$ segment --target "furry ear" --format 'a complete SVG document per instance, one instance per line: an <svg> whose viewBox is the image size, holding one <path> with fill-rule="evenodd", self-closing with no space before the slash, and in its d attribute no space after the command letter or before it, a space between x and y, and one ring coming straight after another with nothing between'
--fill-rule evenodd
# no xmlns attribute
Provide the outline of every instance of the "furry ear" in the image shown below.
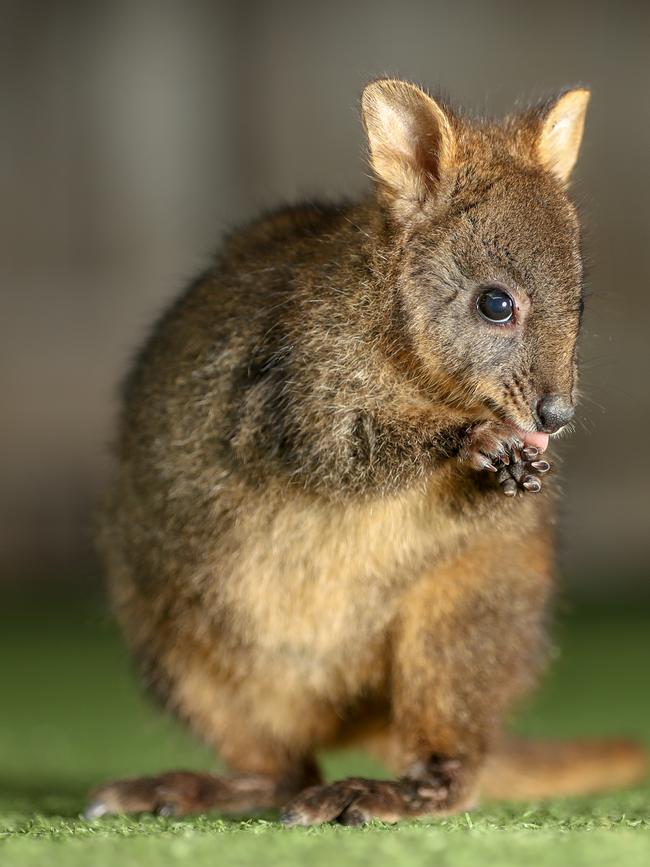
<svg viewBox="0 0 650 867"><path fill-rule="evenodd" d="M577 159L583 133L586 111L591 93L585 89L574 89L563 94L553 103L542 118L535 144L537 160L563 183L567 183Z"/></svg>
<svg viewBox="0 0 650 867"><path fill-rule="evenodd" d="M400 80L383 79L369 83L362 94L362 116L368 139L371 165L377 180L380 192L392 206L402 211L412 211L422 206L425 200L435 197L440 191L441 182L446 172L454 163L455 139L449 117L435 101L416 86Z"/></svg>

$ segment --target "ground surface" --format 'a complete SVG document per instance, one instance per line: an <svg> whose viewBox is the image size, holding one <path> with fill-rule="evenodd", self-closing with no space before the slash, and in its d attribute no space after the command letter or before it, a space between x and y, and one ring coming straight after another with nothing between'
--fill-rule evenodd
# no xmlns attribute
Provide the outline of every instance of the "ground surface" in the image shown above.
<svg viewBox="0 0 650 867"><path fill-rule="evenodd" d="M79 592L75 597L48 600L35 609L35 599L5 599L0 610L0 650L2 689L0 720L0 864L4 867L28 865L107 865L121 867L136 865L303 865L442 866L453 865L625 865L650 865L650 786L596 798L560 800L545 804L493 805L452 819L365 828L285 829L269 817L241 822L210 817L182 820L155 818L115 818L88 823L79 817L87 788L107 778L177 768L211 767L211 756L144 701L134 682L126 656L103 608ZM648 673L650 646L650 607L646 604L631 610L604 608L565 612L556 633L562 652L538 695L516 722L526 733L553 736L633 732L650 743L650 695ZM325 766L329 777L377 771L363 756L326 756Z"/></svg>

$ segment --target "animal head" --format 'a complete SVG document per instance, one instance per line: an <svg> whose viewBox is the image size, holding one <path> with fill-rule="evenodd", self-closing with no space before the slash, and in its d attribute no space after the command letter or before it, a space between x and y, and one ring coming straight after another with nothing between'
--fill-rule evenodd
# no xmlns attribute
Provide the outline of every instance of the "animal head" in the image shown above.
<svg viewBox="0 0 650 867"><path fill-rule="evenodd" d="M418 366L447 402L509 422L524 431L556 432L572 418L577 392L576 345L581 319L583 290L578 219L566 189L579 149L590 92L578 88L499 124L468 121L412 84L395 80L371 81L362 95L362 109L379 204L386 219L392 244L391 279Z"/></svg>

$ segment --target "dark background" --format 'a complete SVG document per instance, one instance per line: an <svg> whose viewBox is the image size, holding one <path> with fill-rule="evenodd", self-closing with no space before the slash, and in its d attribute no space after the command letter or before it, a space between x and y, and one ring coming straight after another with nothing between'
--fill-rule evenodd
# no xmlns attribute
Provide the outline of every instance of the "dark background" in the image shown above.
<svg viewBox="0 0 650 867"><path fill-rule="evenodd" d="M0 227L2 483L0 525L0 573L6 582L85 580L96 587L98 572L90 544L91 514L107 480L107 448L116 408L115 386L154 315L207 260L224 230L266 206L306 196L350 195L368 184L357 99L365 80L388 72L440 89L477 114L498 114L574 83L590 86L594 92L573 190L583 210L590 293L582 345L584 395L576 431L563 445L565 492L561 525L563 573L573 593L627 596L648 594L649 472L646 445L650 414L648 386L650 151L650 5L646 2L388 2L231 2L119 0L17 1L0 3L0 103L2 107Z"/></svg>

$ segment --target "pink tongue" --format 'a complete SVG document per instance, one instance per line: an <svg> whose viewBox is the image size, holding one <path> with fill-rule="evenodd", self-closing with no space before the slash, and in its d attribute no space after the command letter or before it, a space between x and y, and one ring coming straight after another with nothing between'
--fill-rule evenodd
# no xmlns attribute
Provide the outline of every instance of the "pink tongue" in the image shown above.
<svg viewBox="0 0 650 867"><path fill-rule="evenodd" d="M544 452L548 446L549 438L549 434L541 432L527 432L519 429L519 434L523 440L525 445L529 446L533 446L539 449L540 452Z"/></svg>

